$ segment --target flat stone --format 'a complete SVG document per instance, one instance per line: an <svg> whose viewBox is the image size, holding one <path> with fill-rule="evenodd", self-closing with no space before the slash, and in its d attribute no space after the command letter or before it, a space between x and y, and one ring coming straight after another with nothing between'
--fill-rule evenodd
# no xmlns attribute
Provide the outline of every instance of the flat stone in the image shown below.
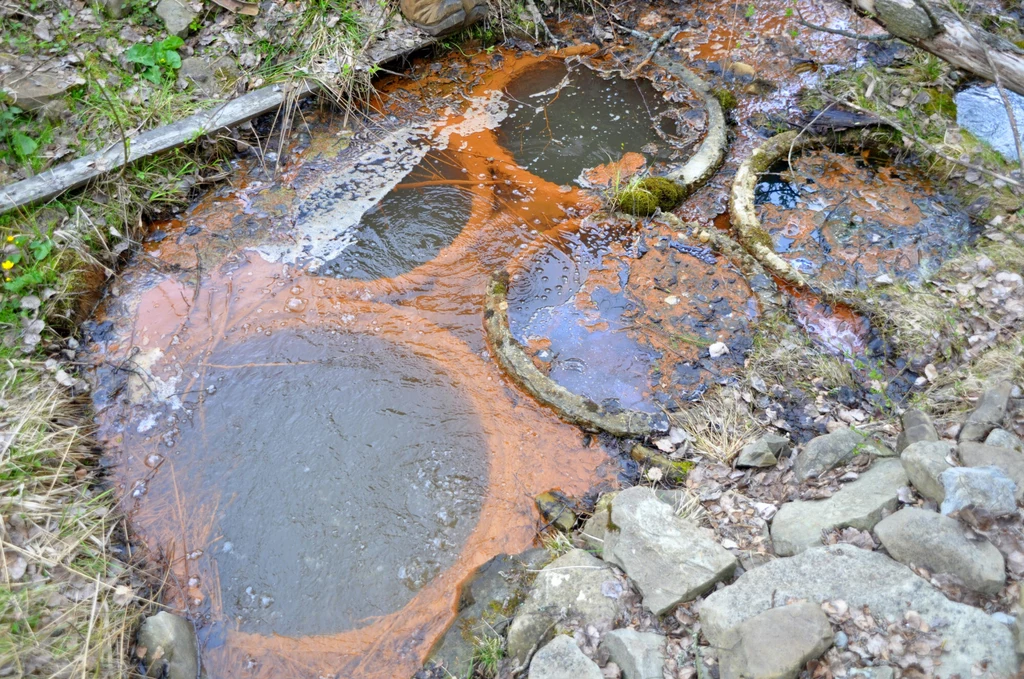
<svg viewBox="0 0 1024 679"><path fill-rule="evenodd" d="M967 441L959 444L959 456L964 466L971 467L982 467L995 466L1002 470L1017 485L1015 496L1018 501L1024 498L1024 454L1011 449L989 446L984 444Z"/></svg>
<svg viewBox="0 0 1024 679"><path fill-rule="evenodd" d="M765 435L742 448L737 458L736 467L774 467L778 461L778 457L787 454L790 450L789 440L782 437L771 435Z"/></svg>
<svg viewBox="0 0 1024 679"><path fill-rule="evenodd" d="M1017 436L1011 432L1001 428L997 428L991 431L984 441L985 445L996 447L1009 449L1024 453L1024 442Z"/></svg>
<svg viewBox="0 0 1024 679"><path fill-rule="evenodd" d="M162 610L144 620L137 634L137 647L142 655L147 677L159 677L163 679L194 679L198 676L199 656L195 633L192 623L185 619Z"/></svg>
<svg viewBox="0 0 1024 679"><path fill-rule="evenodd" d="M155 12L163 21L168 33L182 38L186 37L190 31L191 24L198 16L184 0L159 0Z"/></svg>
<svg viewBox="0 0 1024 679"><path fill-rule="evenodd" d="M843 487L830 498L816 501L795 501L783 504L774 518L771 527L771 534L775 551L779 556L789 556L821 544L823 531L851 527L861 530L870 530L881 520L884 513L894 511L898 503L898 490L909 483L901 461L893 459L880 459L856 480Z"/></svg>
<svg viewBox="0 0 1024 679"><path fill-rule="evenodd" d="M604 679L600 668L581 651L572 637L564 635L558 635L536 652L530 663L528 674L528 679Z"/></svg>
<svg viewBox="0 0 1024 679"><path fill-rule="evenodd" d="M442 638L437 642L428 655L427 665L443 668L452 675L459 677L468 676L472 669L475 650L474 638L482 639L498 636L503 632L508 619L525 590L529 579L528 570L540 568L550 557L545 549L533 549L516 556L498 555L479 567L473 575L461 585L456 618Z"/></svg>
<svg viewBox="0 0 1024 679"><path fill-rule="evenodd" d="M666 660L666 637L655 633L641 632L628 628L624 628L611 631L605 635L601 643L608 650L610 657L621 669L623 679L663 679L663 666Z"/></svg>
<svg viewBox="0 0 1024 679"><path fill-rule="evenodd" d="M719 657L722 679L795 679L808 661L820 657L833 643L833 634L831 625L818 604L806 601L767 610L746 620L727 632L727 639Z"/></svg>
<svg viewBox="0 0 1024 679"><path fill-rule="evenodd" d="M591 517L587 519L580 534L580 537L586 545L589 548L599 555L603 554L605 537L608 529L608 523L610 519L610 506L597 506Z"/></svg>
<svg viewBox="0 0 1024 679"><path fill-rule="evenodd" d="M801 482L810 478L814 478L851 460L857 455L867 453L885 457L892 456L893 452L876 441L853 429L844 429L812 439L795 458L793 469L796 479Z"/></svg>
<svg viewBox="0 0 1024 679"><path fill-rule="evenodd" d="M0 85L0 89L6 92L13 101L13 105L25 111L37 111L64 96L70 88L84 81L74 73L58 74L35 70L26 72L24 63L0 56L0 65L12 66L12 70L4 76L4 80Z"/></svg>
<svg viewBox="0 0 1024 679"><path fill-rule="evenodd" d="M876 619L903 620L906 611L916 611L944 641L937 677L971 677L974 664L988 661L988 677L1012 677L1018 668L1011 631L980 609L950 601L936 589L909 569L880 553L864 550L846 544L813 548L791 558L778 559L745 573L732 584L709 595L699 611L702 628L711 645L721 648L729 641L728 632L749 619L788 600L803 599L819 603L829 600L843 600L854 611L866 606Z"/></svg>
<svg viewBox="0 0 1024 679"><path fill-rule="evenodd" d="M570 507L570 501L559 492L555 491L548 491L536 496L535 502L546 524L565 532L570 532L578 519Z"/></svg>
<svg viewBox="0 0 1024 679"><path fill-rule="evenodd" d="M622 568L642 593L644 606L656 615L661 615L680 603L691 600L707 591L719 581L731 576L738 563L735 557L715 541L711 533L676 515L668 505L658 499L649 487L633 487L619 493L612 503L610 528L605 536L604 559Z"/></svg>
<svg viewBox="0 0 1024 679"><path fill-rule="evenodd" d="M875 532L882 544L892 557L903 564L924 567L934 574L947 574L955 577L968 588L984 594L996 594L1003 588L1006 579L1004 558L998 549L985 539L973 540L965 536L964 527L956 520L932 511L907 506L876 524Z"/></svg>
<svg viewBox="0 0 1024 679"><path fill-rule="evenodd" d="M558 558L539 572L529 593L517 612L510 626L507 639L507 653L517 664L521 664L528 654L556 622L562 630L575 624L582 626L592 625L600 631L610 630L615 619L624 608L623 596L628 590L621 577L614 568L583 550L575 549Z"/></svg>
<svg viewBox="0 0 1024 679"><path fill-rule="evenodd" d="M1004 418L1013 387L1009 382L1003 382L985 392L979 399L974 410L965 422L959 433L958 441L977 442L983 441L993 429L1000 427Z"/></svg>
<svg viewBox="0 0 1024 679"><path fill-rule="evenodd" d="M939 475L952 466L946 459L952 452L952 447L949 443L938 441L918 441L907 446L901 454L901 461L910 482L920 495L937 503L941 504L945 496L945 491Z"/></svg>
<svg viewBox="0 0 1024 679"><path fill-rule="evenodd" d="M897 439L896 450L901 453L909 445L920 442L933 442L941 440L930 416L918 410L911 409L904 412L901 419L903 429Z"/></svg>
<svg viewBox="0 0 1024 679"><path fill-rule="evenodd" d="M993 517L1012 515L1016 513L1016 484L998 467L954 467L943 472L940 476L945 492L945 498L941 505L941 514L946 515L965 509L981 512Z"/></svg>

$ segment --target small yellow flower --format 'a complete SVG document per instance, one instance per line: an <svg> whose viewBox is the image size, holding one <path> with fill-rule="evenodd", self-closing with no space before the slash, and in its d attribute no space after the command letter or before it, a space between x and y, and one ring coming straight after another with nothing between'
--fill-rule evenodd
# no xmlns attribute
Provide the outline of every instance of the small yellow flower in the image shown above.
<svg viewBox="0 0 1024 679"><path fill-rule="evenodd" d="M14 267L14 263L10 260L5 260L1 265L4 271L8 271L12 269Z"/></svg>
<svg viewBox="0 0 1024 679"><path fill-rule="evenodd" d="M11 235L9 235L6 237L6 241L9 243L13 243L15 240L15 236Z"/></svg>

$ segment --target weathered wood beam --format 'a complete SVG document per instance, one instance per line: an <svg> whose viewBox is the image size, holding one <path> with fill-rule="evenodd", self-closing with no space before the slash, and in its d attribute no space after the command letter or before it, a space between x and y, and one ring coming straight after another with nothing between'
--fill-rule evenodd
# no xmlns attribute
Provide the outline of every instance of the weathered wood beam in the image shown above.
<svg viewBox="0 0 1024 679"><path fill-rule="evenodd" d="M275 111L290 95L301 99L319 90L318 84L311 80L303 80L289 86L281 84L270 85L218 104L209 109L168 125L129 137L127 159L124 144L119 140L105 149L68 162L21 181L0 188L0 214L31 205L47 201L142 159L194 142L207 135L243 124L257 117ZM409 54L434 42L432 38L408 26L392 32L391 39L369 49L366 55L367 63L381 64Z"/></svg>

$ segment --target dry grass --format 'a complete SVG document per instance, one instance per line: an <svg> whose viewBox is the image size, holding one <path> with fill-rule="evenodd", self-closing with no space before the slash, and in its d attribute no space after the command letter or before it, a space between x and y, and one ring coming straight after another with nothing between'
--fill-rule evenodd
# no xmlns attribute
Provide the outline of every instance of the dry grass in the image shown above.
<svg viewBox="0 0 1024 679"><path fill-rule="evenodd" d="M744 446L760 433L760 428L750 414L749 406L731 389L720 389L710 393L698 403L672 414L672 424L684 430L689 435L694 451L728 465Z"/></svg>
<svg viewBox="0 0 1024 679"><path fill-rule="evenodd" d="M914 406L931 413L940 428L963 420L968 412L973 409L973 402L988 388L1001 381L1010 381L1020 385L1024 380L1024 331L1009 341L991 348L973 361L959 366L956 370L939 375L936 381L915 400Z"/></svg>
<svg viewBox="0 0 1024 679"><path fill-rule="evenodd" d="M115 544L123 544L124 525L114 510L112 494L98 490L97 450L80 420L84 405L56 383L40 362L6 360L0 378L0 505L0 630L0 676L89 677L127 677L130 637L145 602L139 599L146 582L110 552Z"/></svg>

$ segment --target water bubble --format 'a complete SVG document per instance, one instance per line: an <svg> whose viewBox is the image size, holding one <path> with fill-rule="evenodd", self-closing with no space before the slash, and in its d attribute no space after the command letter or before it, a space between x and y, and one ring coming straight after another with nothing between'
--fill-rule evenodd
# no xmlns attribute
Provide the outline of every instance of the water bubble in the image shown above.
<svg viewBox="0 0 1024 679"><path fill-rule="evenodd" d="M306 301L302 299L293 297L289 299L286 305L286 309L291 312L300 312L304 310L306 306Z"/></svg>

